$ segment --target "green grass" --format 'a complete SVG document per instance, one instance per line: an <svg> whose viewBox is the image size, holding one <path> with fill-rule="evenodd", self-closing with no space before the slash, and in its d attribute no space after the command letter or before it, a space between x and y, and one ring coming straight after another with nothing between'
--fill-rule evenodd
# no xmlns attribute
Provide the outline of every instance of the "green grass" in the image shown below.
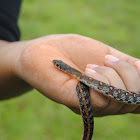
<svg viewBox="0 0 140 140"><path fill-rule="evenodd" d="M79 34L93 38L111 46L131 55L140 58L140 35L139 37L140 31L140 20L139 16L140 12L140 7L139 9L140 1L138 0L119 0L115 1L109 0L108 1L102 0L46 0L24 0L22 7L19 23L21 30L22 36L22 40L28 40L42 36L53 34L70 33L74 33ZM0 102L0 140L79 140L81 136L82 132L82 121L80 116L75 114L66 107L53 102L43 96L35 90L20 97L5 101ZM140 128L140 116L136 115L128 114L129 115L112 116L100 118L95 118L95 131L93 139L100 140L138 140L140 136L139 130Z"/></svg>

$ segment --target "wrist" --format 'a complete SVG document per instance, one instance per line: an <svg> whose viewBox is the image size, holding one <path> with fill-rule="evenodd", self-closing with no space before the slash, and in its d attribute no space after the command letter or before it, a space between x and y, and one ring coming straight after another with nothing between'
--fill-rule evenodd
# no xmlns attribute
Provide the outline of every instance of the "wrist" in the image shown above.
<svg viewBox="0 0 140 140"><path fill-rule="evenodd" d="M1 59L0 65L3 69L4 70L10 74L14 75L15 74L16 76L16 70L18 67L17 65L18 59L23 49L24 48L20 45L19 44L18 42L12 42L0 41L0 61Z"/></svg>
<svg viewBox="0 0 140 140"><path fill-rule="evenodd" d="M19 59L21 54L24 49L25 43L23 42L12 42L0 41L0 75L1 82L0 83L0 87L1 91L0 95L0 99L6 99L17 96L31 89L31 87L24 81L18 76L17 72L20 66L19 65Z"/></svg>

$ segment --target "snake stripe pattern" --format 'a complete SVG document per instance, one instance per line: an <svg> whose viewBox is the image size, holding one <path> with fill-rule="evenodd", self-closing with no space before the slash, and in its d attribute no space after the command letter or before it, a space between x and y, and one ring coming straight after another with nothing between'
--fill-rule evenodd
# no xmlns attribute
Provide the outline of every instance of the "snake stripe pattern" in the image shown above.
<svg viewBox="0 0 140 140"><path fill-rule="evenodd" d="M136 105L140 105L140 92L136 92L124 90L110 85L92 78L85 75L79 71L73 68L67 64L60 60L53 60L53 64L59 69L66 73L71 75L77 78L80 82L77 86L78 87L76 90L80 104L81 113L83 120L84 128L84 132L82 138L82 140L90 140L92 136L93 131L94 127L94 122L92 118L91 120L89 116L93 117L92 111L90 111L91 106L91 102L89 106L88 102L90 101L89 95L89 93L87 90L84 89L89 87L102 94L117 101L122 103ZM84 84L87 85L83 88L82 88L84 85ZM87 104L84 104L84 99ZM87 95L83 96L81 96L85 94ZM84 113L86 111L89 113ZM90 126L93 125L93 127ZM80 87L81 86L81 89ZM86 91L86 94L85 92ZM89 133L90 132L92 133Z"/></svg>
<svg viewBox="0 0 140 140"><path fill-rule="evenodd" d="M86 85L81 82L80 81L77 85L76 89L78 98L79 99L80 109L82 116L83 120L84 128L82 139L83 140L91 140L93 133L94 124L93 115L91 104L90 99L89 93L89 89Z"/></svg>

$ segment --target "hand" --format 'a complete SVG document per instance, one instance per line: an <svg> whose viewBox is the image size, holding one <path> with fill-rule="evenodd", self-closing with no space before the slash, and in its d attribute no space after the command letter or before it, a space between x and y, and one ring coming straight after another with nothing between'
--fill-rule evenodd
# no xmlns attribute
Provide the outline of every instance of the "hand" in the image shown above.
<svg viewBox="0 0 140 140"><path fill-rule="evenodd" d="M35 88L47 97L56 102L63 104L67 106L75 112L79 114L79 104L76 93L76 86L78 82L77 80L65 73L59 70L53 65L52 60L55 59L62 60L73 67L80 70L84 72L86 65L91 63L99 65L104 65L104 58L106 54L110 54L115 56L119 58L132 64L139 59L137 59L132 57L118 51L108 46L90 38L77 35L51 35L53 36L48 36L25 42L25 46L26 45L18 58L16 65L14 68L14 72L17 76L25 81ZM103 110L107 108L109 109L112 104L110 104L108 99L103 96L98 96L98 98L93 98L96 92L92 92L91 94L93 106L94 110ZM107 115L111 113L107 109L106 113L102 111L98 112L96 116ZM118 111L118 106L114 110ZM116 104L115 101L112 101L113 104ZM125 112L121 112L122 114ZM112 79L113 81L113 76Z"/></svg>

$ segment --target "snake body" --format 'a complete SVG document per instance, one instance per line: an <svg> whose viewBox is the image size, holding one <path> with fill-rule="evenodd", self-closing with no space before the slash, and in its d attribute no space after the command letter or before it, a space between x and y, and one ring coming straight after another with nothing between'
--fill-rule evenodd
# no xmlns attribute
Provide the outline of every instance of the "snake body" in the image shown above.
<svg viewBox="0 0 140 140"><path fill-rule="evenodd" d="M82 116L84 128L83 134L81 139L84 140L91 140L93 134L94 124L93 114L90 100L89 91L89 87L81 82L80 81L77 85L76 90L79 101L80 107L80 111Z"/></svg>
<svg viewBox="0 0 140 140"><path fill-rule="evenodd" d="M88 88L89 87L100 93L117 101L120 102L127 104L131 104L140 105L140 92L134 92L121 89L110 85L92 78L85 75L79 71L73 68L67 64L60 60L53 60L53 64L58 68L66 73L71 75L77 78L80 82L77 86L77 89L76 89L80 105L81 114L83 118L84 128L84 130L82 140L91 140L93 132L94 125L93 116L90 99L89 95Z"/></svg>

